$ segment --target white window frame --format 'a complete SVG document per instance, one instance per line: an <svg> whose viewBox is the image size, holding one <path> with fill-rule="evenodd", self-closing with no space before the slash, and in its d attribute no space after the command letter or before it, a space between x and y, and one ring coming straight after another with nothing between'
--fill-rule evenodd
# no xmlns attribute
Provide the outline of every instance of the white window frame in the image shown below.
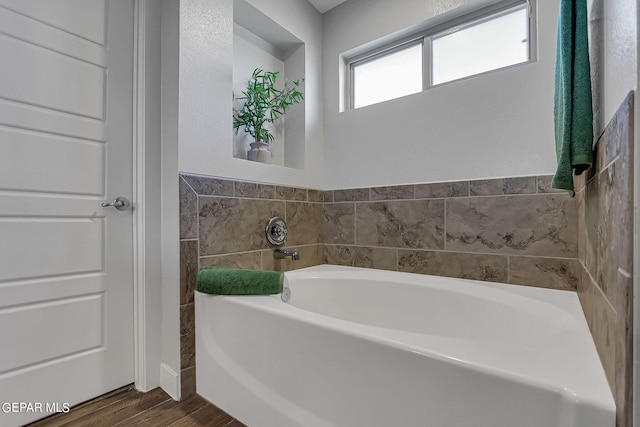
<svg viewBox="0 0 640 427"><path fill-rule="evenodd" d="M537 61L536 6L536 0L504 0L464 13L442 22L426 26L408 36L400 37L343 59L345 70L345 104L348 109L354 109L354 67L380 58L417 44L422 44L423 51L422 60L423 80L422 91L438 86L446 85L455 82L531 63ZM434 85L432 83L433 68L432 57L432 40L482 23L496 18L513 11L519 8L528 8L528 22L529 60L523 62L502 67Z"/></svg>
<svg viewBox="0 0 640 427"><path fill-rule="evenodd" d="M367 63L387 56L392 54L417 45L422 45L423 54L422 55L422 92L428 87L424 70L427 66L426 61L426 57L424 53L425 45L426 41L424 37L413 37L406 40L396 41L382 49L377 49L372 53L358 60L350 60L348 67L349 108L354 110L355 90L353 83L355 78L354 68Z"/></svg>

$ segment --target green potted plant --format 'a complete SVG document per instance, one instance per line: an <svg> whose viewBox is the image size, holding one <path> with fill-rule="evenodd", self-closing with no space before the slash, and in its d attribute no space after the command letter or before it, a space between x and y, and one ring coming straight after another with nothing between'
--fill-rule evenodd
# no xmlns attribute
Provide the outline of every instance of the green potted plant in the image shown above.
<svg viewBox="0 0 640 427"><path fill-rule="evenodd" d="M243 96L235 98L242 101L242 107L235 111L233 117L233 124L236 135L241 127L256 140L250 144L251 148L247 154L247 159L271 164L271 153L268 147L274 138L270 131L270 125L284 115L289 108L303 100L304 96L297 88L304 82L303 77L290 83L286 81L282 90L275 89L275 85L279 72L264 71L260 68L256 68L248 82L246 90L242 92Z"/></svg>

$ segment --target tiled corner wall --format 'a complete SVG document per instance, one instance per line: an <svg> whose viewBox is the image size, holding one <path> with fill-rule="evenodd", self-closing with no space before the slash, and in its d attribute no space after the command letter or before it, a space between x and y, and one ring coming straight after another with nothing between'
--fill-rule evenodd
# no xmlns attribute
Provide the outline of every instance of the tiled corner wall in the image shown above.
<svg viewBox="0 0 640 427"><path fill-rule="evenodd" d="M550 189L550 176L529 177L325 191L279 186L183 174L179 176L180 200L180 265L181 363L182 395L186 397L195 391L195 342L193 298L197 273L201 268L214 265L247 269L286 270L328 263L475 279L570 290L576 290L579 277L576 199ZM285 218L289 227L288 247L300 251L300 261L274 260L272 250L264 236L264 225L272 215Z"/></svg>
<svg viewBox="0 0 640 427"><path fill-rule="evenodd" d="M337 190L324 193L324 216L322 240L325 244L324 263L375 268L570 290L575 290L578 282L577 245L577 202L565 193L550 189L550 176L529 177Z"/></svg>
<svg viewBox="0 0 640 427"><path fill-rule="evenodd" d="M270 185L183 174L179 176L180 202L180 302L181 368L182 394L183 398L195 392L195 338L193 298L197 274L200 268L215 266L260 270L273 270L284 271L321 264L323 255L321 240L322 204L322 191ZM287 247L294 247L300 254L300 260L294 263L290 260L274 260L271 246L266 241L264 233L266 221L273 216L280 216L286 220L289 228Z"/></svg>
<svg viewBox="0 0 640 427"><path fill-rule="evenodd" d="M579 178L577 188L579 234L578 255L581 273L578 288L578 293L601 360L615 399L617 408L617 427L632 427L632 362L633 313L632 309L633 291L633 251L632 247L633 233L633 92L625 100L597 143L595 150L595 166Z"/></svg>

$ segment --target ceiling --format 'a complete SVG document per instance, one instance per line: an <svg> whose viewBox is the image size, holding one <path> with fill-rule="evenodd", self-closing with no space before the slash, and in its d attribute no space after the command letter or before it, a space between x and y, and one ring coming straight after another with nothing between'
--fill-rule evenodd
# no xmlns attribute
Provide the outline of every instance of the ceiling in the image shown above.
<svg viewBox="0 0 640 427"><path fill-rule="evenodd" d="M319 12L324 13L329 10L344 2L345 0L309 0L310 2Z"/></svg>

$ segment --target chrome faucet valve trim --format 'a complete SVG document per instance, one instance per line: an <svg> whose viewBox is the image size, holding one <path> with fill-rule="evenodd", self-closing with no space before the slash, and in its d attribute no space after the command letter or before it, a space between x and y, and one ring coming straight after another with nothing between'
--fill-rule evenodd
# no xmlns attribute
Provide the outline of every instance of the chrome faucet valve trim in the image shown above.
<svg viewBox="0 0 640 427"><path fill-rule="evenodd" d="M273 217L267 222L265 230L267 241L271 244L275 246L279 246L285 243L287 238L287 226L285 220L279 217Z"/></svg>

